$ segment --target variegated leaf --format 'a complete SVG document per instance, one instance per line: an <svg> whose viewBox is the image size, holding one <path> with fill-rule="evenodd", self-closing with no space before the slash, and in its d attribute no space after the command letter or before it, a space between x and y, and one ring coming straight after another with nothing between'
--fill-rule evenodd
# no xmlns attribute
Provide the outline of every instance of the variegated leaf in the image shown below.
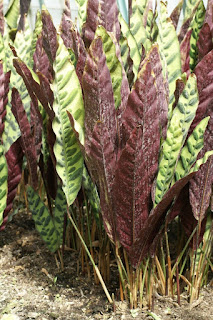
<svg viewBox="0 0 213 320"><path fill-rule="evenodd" d="M206 117L198 124L189 137L186 142L186 144L181 151L179 160L176 167L175 172L175 179L176 181L182 178L189 173L191 168L194 164L200 151L203 147L204 143L204 133L208 123L210 117Z"/></svg>
<svg viewBox="0 0 213 320"><path fill-rule="evenodd" d="M63 40L59 37L58 39L59 45L53 66L55 73L55 78L52 87L55 98L53 105L53 109L55 113L55 118L53 121L53 129L56 136L56 141L54 145L54 151L57 163L56 164L56 170L63 183L63 190L67 199L68 205L71 205L75 199L81 186L83 166L83 157L76 139L75 134L71 127L67 113L68 110L72 114L74 121L74 126L79 135L80 144L84 144L84 116L83 99L80 84L76 74L75 69L69 58L69 53L63 43Z"/></svg>
<svg viewBox="0 0 213 320"><path fill-rule="evenodd" d="M138 49L137 43L135 39L129 29L128 25L125 21L121 15L119 15L119 21L121 25L121 31L124 37L127 39L128 45L130 49L130 56L133 62L134 81L136 80L140 63L141 59L139 50Z"/></svg>
<svg viewBox="0 0 213 320"><path fill-rule="evenodd" d="M99 26L96 30L96 37L101 37L103 44L103 50L106 56L106 61L110 74L112 83L113 93L115 103L115 107L117 110L120 106L122 102L122 101L124 97L124 104L125 104L129 94L128 86L127 81L127 77L125 80L125 74L123 68L123 67L117 56L116 46L115 45L116 41L115 37L113 40L113 35L111 35L101 26ZM122 95L122 82L126 81L125 90L125 91ZM124 96L125 93L125 98Z"/></svg>
<svg viewBox="0 0 213 320"><path fill-rule="evenodd" d="M195 66L197 63L197 56L198 52L197 43L200 31L203 25L204 20L205 16L205 8L203 2L203 0L201 0L196 11L193 21L191 23L190 27L192 28L192 32L190 40L190 49L189 53L190 57L190 67L191 71L193 71Z"/></svg>
<svg viewBox="0 0 213 320"><path fill-rule="evenodd" d="M78 6L78 16L80 31L81 31L83 26L86 21L87 13L87 6L88 0L75 0Z"/></svg>
<svg viewBox="0 0 213 320"><path fill-rule="evenodd" d="M157 178L156 182L155 205L157 205L162 199L164 195L169 188L175 172L175 168L179 157L181 148L182 148L186 138L188 131L193 120L194 119L198 104L198 95L196 77L193 75L191 75L188 80L182 93L180 97L177 105L172 114L172 116L167 133L167 137L162 146L162 156L160 160Z"/></svg>
<svg viewBox="0 0 213 320"><path fill-rule="evenodd" d="M160 4L159 34L158 41L161 54L165 57L168 72L169 94L169 101L168 118L171 118L172 111L172 107L175 99L174 94L176 87L176 81L181 75L181 65L180 52L180 48L176 32L173 24L171 20L168 16L166 5L162 1Z"/></svg>

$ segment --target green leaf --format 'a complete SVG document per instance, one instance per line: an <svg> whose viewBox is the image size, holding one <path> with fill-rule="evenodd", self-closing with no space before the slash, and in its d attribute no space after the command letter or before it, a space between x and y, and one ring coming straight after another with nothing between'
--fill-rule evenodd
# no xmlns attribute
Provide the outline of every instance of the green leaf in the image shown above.
<svg viewBox="0 0 213 320"><path fill-rule="evenodd" d="M28 186L27 189L27 194L30 211L32 212L32 217L35 223L35 226L41 237L45 242L51 252L54 252L59 249L60 245L60 241L59 238L52 216L51 216L49 211L35 190L30 186Z"/></svg>
<svg viewBox="0 0 213 320"><path fill-rule="evenodd" d="M190 68L192 72L197 63L197 58L198 52L197 43L199 36L200 31L203 25L203 24L205 17L205 8L202 0L201 0L195 14L194 18L191 23L190 27L192 28L192 32L190 40L190 49L189 53L190 59Z"/></svg>
<svg viewBox="0 0 213 320"><path fill-rule="evenodd" d="M81 186L83 166L83 157L77 140L76 139L75 133L70 125L70 122L67 113L68 110L73 117L75 130L79 135L79 140L82 145L84 144L84 132L83 128L84 124L84 109L83 100L80 83L76 74L75 69L70 60L68 51L64 45L62 40L59 36L59 45L53 66L55 73L55 78L52 87L55 99L53 105L55 116L53 123L53 130L56 135L56 141L54 145L54 151L56 159L56 170L63 183L63 187L62 187L67 199L68 205L71 205L75 199Z"/></svg>
<svg viewBox="0 0 213 320"><path fill-rule="evenodd" d="M104 27L100 26L96 29L96 32L95 37L101 37L103 45L103 50L106 56L106 61L108 69L109 69L112 82L113 93L115 104L115 108L118 109L121 103L121 97L122 75L122 66L116 54L116 47L110 35L105 29Z"/></svg>
<svg viewBox="0 0 213 320"><path fill-rule="evenodd" d="M21 132L20 131L19 126L11 110L11 106L9 103L6 107L6 115L4 124L5 124L4 130L2 136L3 143L5 151L5 153L9 150L12 144L21 136ZM11 93L10 94L11 96Z"/></svg>
<svg viewBox="0 0 213 320"><path fill-rule="evenodd" d="M142 46L140 45L143 45L147 53L151 46L151 43L149 39L148 38L148 34L146 28L144 27L143 20L143 14L140 9L138 5L137 0L133 0L132 3L132 14L130 18L130 31L134 38L135 38L140 54L142 51Z"/></svg>
<svg viewBox="0 0 213 320"><path fill-rule="evenodd" d="M172 112L172 107L175 100L174 94L176 87L176 81L181 75L181 66L180 47L178 39L175 28L171 20L168 16L166 5L162 1L160 4L160 8L159 29L159 33L157 41L158 41L161 54L164 56L167 64L168 75L169 91L169 105L168 116L170 120Z"/></svg>
<svg viewBox="0 0 213 320"><path fill-rule="evenodd" d="M192 12L196 5L200 0L185 0L183 7L183 13L184 21L185 21L189 18L190 18Z"/></svg>
<svg viewBox="0 0 213 320"><path fill-rule="evenodd" d="M6 159L4 155L4 149L2 145L0 145L0 227L3 221L3 214L7 204L8 182L7 184L8 171Z"/></svg>
<svg viewBox="0 0 213 320"><path fill-rule="evenodd" d="M193 167L191 168L190 173L193 172L194 172L198 171L201 165L206 163L209 158L209 157L213 155L213 150L209 151L207 151L204 156L204 157L198 160L197 161Z"/></svg>
<svg viewBox="0 0 213 320"><path fill-rule="evenodd" d="M126 1L122 0L117 0L119 10L123 17L126 22L128 23L128 10Z"/></svg>
<svg viewBox="0 0 213 320"><path fill-rule="evenodd" d="M196 160L199 153L203 147L204 143L204 134L210 117L206 117L201 121L200 122L193 131L189 138L187 140L186 144L181 151L180 158L177 164L177 166L175 172L175 179L176 181L182 178L189 173L191 168L194 164Z"/></svg>
<svg viewBox="0 0 213 320"><path fill-rule="evenodd" d="M134 82L137 78L137 76L141 58L140 55L140 53L138 49L137 43L134 37L130 31L128 25L119 13L119 21L121 25L121 31L123 35L127 40L128 44L129 49L130 47L130 56L133 62Z"/></svg>
<svg viewBox="0 0 213 320"><path fill-rule="evenodd" d="M58 235L58 241L59 245L62 245L63 241L64 223L64 218L66 214L67 210L67 204L66 197L61 187L60 186L57 190L56 198L55 201L54 214L53 218L55 227Z"/></svg>
<svg viewBox="0 0 213 320"><path fill-rule="evenodd" d="M191 75L188 80L182 93L180 97L177 105L173 112L172 116L167 133L167 137L162 146L162 154L159 166L156 184L155 205L159 203L169 188L173 178L175 172L175 168L180 155L180 151L185 141L188 131L195 116L198 105L198 94L196 80L196 75Z"/></svg>
<svg viewBox="0 0 213 320"><path fill-rule="evenodd" d="M85 22L86 22L87 12L87 6L88 0L75 0L78 6L78 16L80 31L82 30L82 27Z"/></svg>
<svg viewBox="0 0 213 320"><path fill-rule="evenodd" d="M20 0L10 0L10 2L6 13L5 16L8 26L12 29L18 28L17 27L18 23L18 19L20 12Z"/></svg>
<svg viewBox="0 0 213 320"><path fill-rule="evenodd" d="M101 211L100 206L100 200L96 186L93 182L89 175L85 166L84 165L83 172L83 177L82 182L85 193L90 203L91 207L96 219L96 221L100 221L99 216Z"/></svg>

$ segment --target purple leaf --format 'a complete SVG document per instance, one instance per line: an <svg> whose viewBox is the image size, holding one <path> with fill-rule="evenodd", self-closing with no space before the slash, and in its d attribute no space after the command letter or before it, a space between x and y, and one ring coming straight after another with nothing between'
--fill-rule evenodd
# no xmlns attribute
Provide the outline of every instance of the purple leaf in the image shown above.
<svg viewBox="0 0 213 320"><path fill-rule="evenodd" d="M12 106L12 111L19 125L21 133L21 141L23 150L26 156L29 170L31 179L31 182L34 189L37 189L38 185L37 163L37 157L36 153L35 140L31 132L31 128L24 108L19 94L17 90L18 89L13 88L12 91L12 98L11 102Z"/></svg>
<svg viewBox="0 0 213 320"><path fill-rule="evenodd" d="M3 65L0 61L0 137L1 137L4 130L4 121L6 114L6 107L8 100L9 85L10 79L10 72L9 72L5 74L3 71Z"/></svg>
<svg viewBox="0 0 213 320"><path fill-rule="evenodd" d="M52 18L48 11L46 10L42 10L42 18L43 28L42 32L43 42L43 47L48 57L51 64L53 64L54 61L56 57L56 52L58 48L57 33L57 32L53 23Z"/></svg>
<svg viewBox="0 0 213 320"><path fill-rule="evenodd" d="M114 147L109 130L103 122L97 122L94 128L92 135L90 139L90 147L88 155L92 162L95 167L98 174L98 182L100 197L101 210L103 218L103 222L107 233L109 237L112 241L115 241L115 217L113 205L113 200L112 195L113 189L114 175L116 160L116 155Z"/></svg>
<svg viewBox="0 0 213 320"><path fill-rule="evenodd" d="M4 7L4 1L2 0L0 2L0 32L2 35L3 37L4 33L4 26L5 22L4 17L4 9L3 11Z"/></svg>
<svg viewBox="0 0 213 320"><path fill-rule="evenodd" d="M155 44L147 57L143 62L143 67L139 74L138 79L135 84L132 90L128 100L126 109L122 116L122 126L121 130L122 144L124 146L134 128L139 125L142 125L144 121L144 111L143 106L146 105L145 110L151 106L156 103L158 104L158 111L157 117L159 120L159 129L161 126L164 138L166 133L167 120L168 104L168 84L164 80L162 73L162 66L160 60L160 56L158 50L158 48ZM154 74L154 79L151 74L151 70ZM155 80L156 86L154 83Z"/></svg>
<svg viewBox="0 0 213 320"><path fill-rule="evenodd" d="M180 15L182 8L183 4L183 0L181 0L178 4L174 9L171 14L170 17L175 28L176 29L178 24Z"/></svg>
<svg viewBox="0 0 213 320"><path fill-rule="evenodd" d="M137 267L145 256L146 256L150 249L158 234L163 226L169 208L173 200L178 196L180 192L188 182L195 174L194 172L187 176L182 179L178 180L167 192L164 196L160 203L152 210L141 230L140 235L134 244L132 248L132 255L130 252L130 256L131 264L135 267Z"/></svg>
<svg viewBox="0 0 213 320"><path fill-rule="evenodd" d="M49 82L48 81L45 77L44 75L39 74L39 77L41 81L41 87L33 78L31 72L23 61L17 58L13 60L14 67L15 65L16 70L23 79L27 89L29 93L38 117L42 125L42 117L39 110L38 106L37 97L45 109L51 120L52 119L54 118L54 112L51 107L53 102L53 94L50 88Z"/></svg>
<svg viewBox="0 0 213 320"><path fill-rule="evenodd" d="M190 17L185 21L181 27L178 37L179 42L180 44L183 40L190 26L192 19L193 19L197 9L200 3L200 1L198 1L193 10L191 13Z"/></svg>
<svg viewBox="0 0 213 320"><path fill-rule="evenodd" d="M118 9L116 0L107 0L109 1L101 0L88 0L87 11L87 17L86 22L82 29L84 42L85 42L86 47L89 47L94 38L95 32L98 25L102 25L107 31L114 33L114 34L118 42L120 38L120 25L118 19Z"/></svg>
<svg viewBox="0 0 213 320"><path fill-rule="evenodd" d="M185 72L188 74L190 71L190 67L189 62L190 64L190 58L189 54L190 50L190 42L192 31L192 29L189 29L186 34L180 45L181 61L182 72L184 73Z"/></svg>
<svg viewBox="0 0 213 320"><path fill-rule="evenodd" d="M115 144L117 131L116 126L116 113L114 103L113 93L111 79L109 70L106 63L106 58L103 52L102 43L101 39L97 37L97 39L93 41L89 50L86 62L82 83L84 95L85 105L85 127L86 135L85 147L87 147L95 125L97 121L102 121L108 130L111 137L112 144Z"/></svg>
<svg viewBox="0 0 213 320"><path fill-rule="evenodd" d="M119 241L125 248L128 251L134 242L139 236L140 232L148 217L150 209L151 199L151 189L157 172L160 147L160 140L161 136L160 131L161 126L159 112L161 105L162 94L156 88L162 87L162 83L159 82L160 78L163 83L162 68L160 62L156 46L152 55L153 61L147 59L140 72L138 78L132 91L130 97L124 118L124 125L129 129L133 129L128 139L117 163L117 167L115 177L115 184L113 190L116 212L117 231L119 235ZM154 68L153 73L152 64Z"/></svg>
<svg viewBox="0 0 213 320"><path fill-rule="evenodd" d="M213 0L208 0L208 2L206 12L204 23L208 23L208 25L209 25L212 36L213 38Z"/></svg>
<svg viewBox="0 0 213 320"><path fill-rule="evenodd" d="M204 23L201 30L199 34L198 43L197 41L198 53L198 62L202 60L203 57L207 54L213 49L213 45L212 36L208 23Z"/></svg>
<svg viewBox="0 0 213 320"><path fill-rule="evenodd" d="M41 72L51 83L53 80L53 68L44 49L42 45L43 39L41 35L40 35L36 43L36 48L35 52L33 56L34 62L34 71L37 72Z"/></svg>
<svg viewBox="0 0 213 320"><path fill-rule="evenodd" d="M20 0L20 18L18 26L18 30L24 30L24 28L26 16L28 12L30 6L31 0Z"/></svg>
<svg viewBox="0 0 213 320"><path fill-rule="evenodd" d="M17 192L17 188L20 181L21 180L22 170L23 152L20 143L20 137L19 139L15 141L5 155L7 163L8 169L8 188L7 205L4 211L3 217L3 223L0 228L0 231L4 229L7 221L8 219L8 215L13 205L13 201L15 197Z"/></svg>

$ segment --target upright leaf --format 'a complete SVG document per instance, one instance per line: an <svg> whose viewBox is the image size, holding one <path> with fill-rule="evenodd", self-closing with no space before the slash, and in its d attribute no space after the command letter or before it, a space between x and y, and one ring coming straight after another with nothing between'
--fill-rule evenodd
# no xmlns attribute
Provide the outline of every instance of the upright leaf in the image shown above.
<svg viewBox="0 0 213 320"><path fill-rule="evenodd" d="M10 0L8 8L5 14L5 16L7 23L11 29L15 29L17 28L17 24L20 10L20 0Z"/></svg>
<svg viewBox="0 0 213 320"><path fill-rule="evenodd" d="M14 142L10 148L5 154L6 161L8 169L8 177L7 181L8 187L7 204L3 214L3 223L1 227L0 226L0 230L3 230L5 227L8 219L8 215L11 210L13 206L13 200L14 200L17 193L17 188L21 179L22 174L22 170L23 152L20 143L20 138L15 142Z"/></svg>
<svg viewBox="0 0 213 320"><path fill-rule="evenodd" d="M12 111L19 125L21 132L22 139L21 141L23 150L26 156L32 185L34 189L37 189L38 185L37 164L37 158L35 145L35 141L33 137L31 132L31 128L19 94L17 90L18 89L13 88L12 93Z"/></svg>
<svg viewBox="0 0 213 320"><path fill-rule="evenodd" d="M194 119L198 104L198 94L197 90L196 77L193 75L191 75L188 80L182 93L180 97L177 105L173 112L172 117L167 132L167 136L162 146L162 156L160 160L156 184L155 197L155 205L157 205L162 199L167 190L168 190L174 175L176 165L179 157L180 151L185 141L188 131L193 120Z"/></svg>
<svg viewBox="0 0 213 320"><path fill-rule="evenodd" d="M0 226L2 225L3 221L3 214L6 207L7 201L8 185L7 181L8 175L8 170L7 163L6 159L4 155L4 149L2 145L0 145L0 183L1 187L0 192Z"/></svg>
<svg viewBox="0 0 213 320"><path fill-rule="evenodd" d="M55 252L60 246L60 240L55 226L54 221L49 212L47 208L37 193L32 187L28 186L27 189L27 194L30 211L32 212L32 216L35 223L36 228L39 233L41 237L45 242L51 252Z"/></svg>
<svg viewBox="0 0 213 320"><path fill-rule="evenodd" d="M200 31L197 43L198 58L198 62L200 62L204 56L210 52L213 48L213 42L210 28L208 24L209 23L204 23Z"/></svg>
<svg viewBox="0 0 213 320"><path fill-rule="evenodd" d="M176 30L177 28L177 27L179 20L181 11L183 6L183 1L185 0L180 0L177 6L175 7L170 16L171 19L175 28Z"/></svg>
<svg viewBox="0 0 213 320"><path fill-rule="evenodd" d="M77 141L74 133L71 127L67 113L68 110L73 116L75 129L79 134L79 139L82 145L84 142L84 133L83 129L84 123L84 116L83 101L80 84L76 74L74 66L71 63L69 59L69 54L60 37L59 40L59 45L53 66L55 73L55 78L52 87L55 98L53 105L53 109L55 113L55 117L53 123L53 129L56 136L56 141L54 145L54 151L56 159L56 170L63 183L63 190L67 199L68 205L71 205L75 199L81 186L83 166L83 158Z"/></svg>
<svg viewBox="0 0 213 320"><path fill-rule="evenodd" d="M42 20L43 28L42 32L43 40L43 47L52 65L55 60L56 56L56 52L58 48L57 33L55 27L53 23L52 18L48 11L45 9L46 10L42 10Z"/></svg>
<svg viewBox="0 0 213 320"><path fill-rule="evenodd" d="M169 101L168 118L171 119L172 107L175 99L174 94L176 86L176 80L180 77L181 73L180 47L174 26L171 20L168 16L166 5L162 1L160 4L160 13L161 13L159 21L159 32L158 41L161 54L165 57L168 72L169 94Z"/></svg>
<svg viewBox="0 0 213 320"><path fill-rule="evenodd" d="M86 21L87 15L87 6L88 0L76 0L78 7L78 17L80 29L81 32L83 26Z"/></svg>
<svg viewBox="0 0 213 320"><path fill-rule="evenodd" d="M85 141L86 147L90 143L89 141L93 131L93 129L97 121L103 122L108 130L111 137L112 142L115 143L116 139L117 126L116 121L116 114L113 95L112 85L110 76L110 72L107 66L106 57L103 52L103 47L101 39L97 38L92 42L86 62L85 70L83 75L82 84L84 93L85 107L85 128L86 132L85 136L87 140Z"/></svg>
<svg viewBox="0 0 213 320"><path fill-rule="evenodd" d="M120 14L119 15L119 23L120 21L122 35L126 38L128 45L130 49L130 56L133 62L133 69L134 77L134 81L136 80L140 63L141 59L140 53L138 48L137 43L135 39L129 29L128 25Z"/></svg>
<svg viewBox="0 0 213 320"><path fill-rule="evenodd" d="M127 80L126 75L123 71L123 68L121 62L119 61L119 57L117 52L116 51L116 47L114 43L113 44L113 39L107 31L101 26L97 28L96 32L96 36L100 36L102 40L103 44L103 49L106 56L106 61L108 69L109 69L112 83L114 100L115 102L115 108L118 109L122 103L125 105L129 94L129 88ZM125 87L123 91L122 89L123 85Z"/></svg>
<svg viewBox="0 0 213 320"><path fill-rule="evenodd" d="M196 11L194 18L190 25L193 31L192 32L190 42L190 54L189 52L190 58L190 67L191 71L193 71L195 66L197 63L197 56L198 52L197 47L197 43L200 31L203 25L204 20L205 16L205 8L203 2L203 0L201 0Z"/></svg>

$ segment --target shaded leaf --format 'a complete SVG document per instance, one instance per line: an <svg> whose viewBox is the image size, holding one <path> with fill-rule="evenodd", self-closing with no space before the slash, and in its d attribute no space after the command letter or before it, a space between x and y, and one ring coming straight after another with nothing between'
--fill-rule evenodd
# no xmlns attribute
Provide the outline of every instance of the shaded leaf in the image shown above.
<svg viewBox="0 0 213 320"><path fill-rule="evenodd" d="M2 145L0 145L0 186L1 184L0 193L0 226L2 225L3 221L3 214L7 204L8 183L7 181L8 177L8 171L7 162L4 153L4 149Z"/></svg>
<svg viewBox="0 0 213 320"><path fill-rule="evenodd" d="M181 59L181 68L183 73L186 72L188 74L190 71L190 54L189 56L190 50L190 43L191 35L193 30L191 29L189 29L186 34L183 40L180 45Z"/></svg>
<svg viewBox="0 0 213 320"><path fill-rule="evenodd" d="M20 139L18 139L12 145L5 155L6 160L8 169L8 188L7 203L3 216L3 223L0 228L2 231L5 227L8 219L8 215L11 210L13 206L13 200L14 200L17 193L17 188L21 179L22 174L22 170L23 152L20 143Z"/></svg>
<svg viewBox="0 0 213 320"><path fill-rule="evenodd" d="M27 160L32 185L34 189L37 189L38 185L37 164L37 158L35 145L35 141L33 137L31 132L31 128L19 94L17 90L18 89L13 88L12 93L12 111L19 125L21 132L21 137L22 137L21 141L24 153L25 153Z"/></svg>

